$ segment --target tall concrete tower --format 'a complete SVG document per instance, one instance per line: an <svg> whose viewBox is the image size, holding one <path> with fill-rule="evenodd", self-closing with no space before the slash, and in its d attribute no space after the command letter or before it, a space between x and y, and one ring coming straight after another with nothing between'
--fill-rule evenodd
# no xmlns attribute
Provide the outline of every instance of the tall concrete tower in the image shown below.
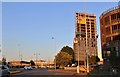
<svg viewBox="0 0 120 77"><path fill-rule="evenodd" d="M97 56L97 39L96 35L97 37L96 26L96 16L92 14L87 14L79 12L78 12L74 15L76 16L75 19L76 17L75 22L75 31L74 44L73 49L74 47L74 53L75 51L74 57L75 61L79 61L78 60L81 62L79 63L83 65L86 60L86 43L87 45L88 55L89 57L93 56Z"/></svg>

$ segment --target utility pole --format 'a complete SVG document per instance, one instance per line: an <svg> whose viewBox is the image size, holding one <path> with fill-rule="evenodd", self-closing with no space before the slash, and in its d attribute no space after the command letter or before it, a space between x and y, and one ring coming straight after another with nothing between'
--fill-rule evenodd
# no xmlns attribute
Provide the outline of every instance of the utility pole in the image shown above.
<svg viewBox="0 0 120 77"><path fill-rule="evenodd" d="M36 62L36 66L39 66L37 65L38 55L40 55L40 53L36 53L34 54L35 56Z"/></svg>
<svg viewBox="0 0 120 77"><path fill-rule="evenodd" d="M53 36L52 38L54 41L54 50L56 53L56 47L55 38ZM54 65L56 71L56 58L55 56Z"/></svg>
<svg viewBox="0 0 120 77"><path fill-rule="evenodd" d="M79 41L81 37L79 36L86 34L84 33L78 32L77 34L78 38L77 36L77 42L76 42L78 45L78 49L79 47L77 55L78 55L77 59L78 57L78 61L77 72L78 74L80 71L80 61L79 63L80 59L80 42Z"/></svg>
<svg viewBox="0 0 120 77"><path fill-rule="evenodd" d="M20 44L18 44L18 48L19 56L19 60L22 67L22 55L20 49Z"/></svg>

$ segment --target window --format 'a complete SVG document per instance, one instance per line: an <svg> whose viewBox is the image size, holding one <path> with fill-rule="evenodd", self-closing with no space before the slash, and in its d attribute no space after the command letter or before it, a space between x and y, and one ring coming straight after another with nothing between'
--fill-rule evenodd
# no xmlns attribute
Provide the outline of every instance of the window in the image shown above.
<svg viewBox="0 0 120 77"><path fill-rule="evenodd" d="M94 22L94 20L90 20L93 22Z"/></svg>
<svg viewBox="0 0 120 77"><path fill-rule="evenodd" d="M120 29L120 24L118 24L118 29Z"/></svg>
<svg viewBox="0 0 120 77"><path fill-rule="evenodd" d="M106 16L104 20L105 22L103 23L107 24L111 23L110 22L109 16L107 16L107 18Z"/></svg>
<svg viewBox="0 0 120 77"><path fill-rule="evenodd" d="M113 36L113 40L120 40L120 35L116 35L118 36Z"/></svg>
<svg viewBox="0 0 120 77"><path fill-rule="evenodd" d="M120 19L120 13L117 13L117 19Z"/></svg>
<svg viewBox="0 0 120 77"><path fill-rule="evenodd" d="M89 21L89 19L86 19L86 21Z"/></svg>
<svg viewBox="0 0 120 77"><path fill-rule="evenodd" d="M107 37L106 40L106 42L109 42L111 39L111 37Z"/></svg>
<svg viewBox="0 0 120 77"><path fill-rule="evenodd" d="M112 14L111 16L111 20L115 20L116 18L116 14Z"/></svg>
<svg viewBox="0 0 120 77"><path fill-rule="evenodd" d="M94 27L93 23L92 25L91 23L91 27Z"/></svg>
<svg viewBox="0 0 120 77"><path fill-rule="evenodd" d="M95 18L95 16L88 16L91 18Z"/></svg>
<svg viewBox="0 0 120 77"><path fill-rule="evenodd" d="M94 27L92 27L91 30L94 30Z"/></svg>
<svg viewBox="0 0 120 77"><path fill-rule="evenodd" d="M117 25L113 25L112 28L112 30L117 30Z"/></svg>
<svg viewBox="0 0 120 77"><path fill-rule="evenodd" d="M118 25L112 25L112 33L114 33L118 32L119 29L120 31L120 24L116 24Z"/></svg>
<svg viewBox="0 0 120 77"><path fill-rule="evenodd" d="M91 22L91 25L94 25L94 22Z"/></svg>
<svg viewBox="0 0 120 77"><path fill-rule="evenodd" d="M110 27L107 27L106 30L106 34L110 34Z"/></svg>
<svg viewBox="0 0 120 77"><path fill-rule="evenodd" d="M95 38L94 34L93 36L92 34L92 38Z"/></svg>

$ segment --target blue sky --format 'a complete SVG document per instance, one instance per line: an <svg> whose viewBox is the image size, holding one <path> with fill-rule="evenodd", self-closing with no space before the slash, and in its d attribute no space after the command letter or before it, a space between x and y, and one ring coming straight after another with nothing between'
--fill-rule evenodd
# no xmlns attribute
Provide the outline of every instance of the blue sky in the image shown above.
<svg viewBox="0 0 120 77"><path fill-rule="evenodd" d="M84 3L80 2L49 2L25 2L19 3L21 2L16 2L12 3L3 3L2 6L2 28L3 36L2 34L3 41L2 39L3 45L3 52L4 50L3 57L4 55L7 59L8 60L12 60L19 59L19 51L20 51L22 55L24 60L30 60L31 58L34 59L35 57L34 53L40 53L39 57L42 59L53 59L56 53L58 53L62 47L67 45L71 47L73 47L73 39L75 35L75 12L84 12ZM99 23L99 17L101 14L103 12L112 7L117 6L117 1L116 3L114 2L86 2L86 13L95 14L97 17L97 31L100 36ZM100 43L100 37L99 35L98 42L98 48L99 52L101 50ZM52 37L56 38L53 41ZM55 45L54 43L55 41Z"/></svg>
<svg viewBox="0 0 120 77"><path fill-rule="evenodd" d="M0 0L3 2L118 2L120 0Z"/></svg>

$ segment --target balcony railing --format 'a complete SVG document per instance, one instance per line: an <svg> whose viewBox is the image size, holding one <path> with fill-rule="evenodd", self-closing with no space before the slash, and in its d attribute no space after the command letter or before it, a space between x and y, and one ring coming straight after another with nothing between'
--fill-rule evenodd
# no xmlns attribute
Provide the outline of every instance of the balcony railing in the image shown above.
<svg viewBox="0 0 120 77"><path fill-rule="evenodd" d="M102 17L102 16L110 12L115 10L120 9L120 7L118 6L111 8L105 11L100 15L100 20Z"/></svg>

